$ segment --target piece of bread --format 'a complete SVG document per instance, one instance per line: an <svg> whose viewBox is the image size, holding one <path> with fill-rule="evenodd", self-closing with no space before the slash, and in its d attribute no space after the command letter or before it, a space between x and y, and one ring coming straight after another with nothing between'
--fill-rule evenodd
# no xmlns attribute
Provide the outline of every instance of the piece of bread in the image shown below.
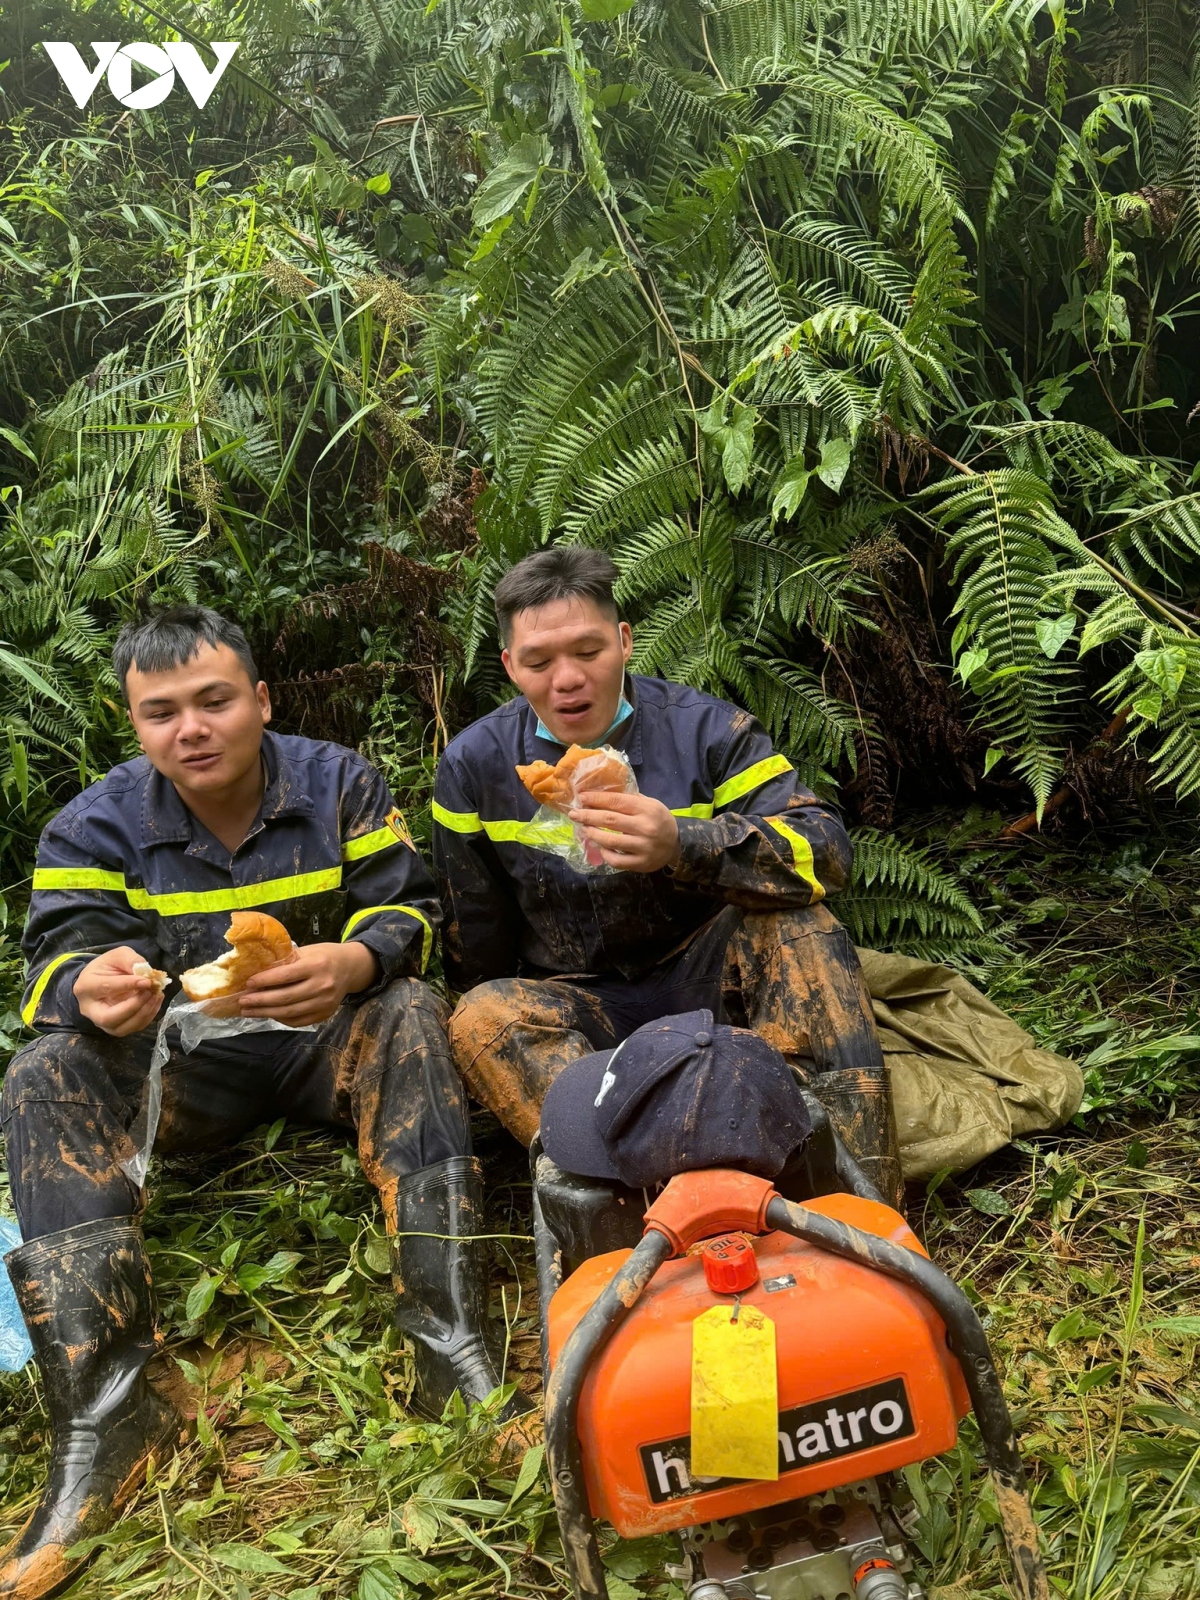
<svg viewBox="0 0 1200 1600"><path fill-rule="evenodd" d="M236 997L252 975L289 958L294 947L286 928L276 919L257 911L240 911L233 913L225 938L233 948L217 960L190 969L181 975L180 982L187 999L194 1002L208 1002L204 1008L209 1015L230 1017L241 1014Z"/></svg>
<svg viewBox="0 0 1200 1600"><path fill-rule="evenodd" d="M528 765L517 765L516 770L523 784L537 802L566 813L581 794L587 792L626 792L628 769L611 751L572 745L555 766L540 760ZM576 770L584 760L595 763L585 773L577 774Z"/></svg>
<svg viewBox="0 0 1200 1600"><path fill-rule="evenodd" d="M164 971L152 967L148 962L140 961L134 964L131 970L133 976L140 978L148 978L152 979L160 993L164 993L170 982L169 975Z"/></svg>

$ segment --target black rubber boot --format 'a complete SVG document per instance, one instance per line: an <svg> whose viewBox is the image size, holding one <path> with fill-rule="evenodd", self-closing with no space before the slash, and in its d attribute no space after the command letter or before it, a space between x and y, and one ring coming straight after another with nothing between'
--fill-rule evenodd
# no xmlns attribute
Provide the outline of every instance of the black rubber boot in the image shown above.
<svg viewBox="0 0 1200 1600"><path fill-rule="evenodd" d="M886 1070L843 1069L816 1073L809 1080L809 1087L825 1108L836 1132L851 1155L888 1204L903 1215L905 1208L905 1193L900 1161L898 1139L889 1078Z"/></svg>
<svg viewBox="0 0 1200 1600"><path fill-rule="evenodd" d="M396 1196L397 1233L393 1240L393 1276L397 1326L413 1339L416 1382L412 1405L420 1414L437 1419L455 1390L460 1390L468 1406L483 1401L501 1382L487 1339L487 1278L484 1247L476 1237L482 1230L483 1213L481 1167L474 1157L455 1157L426 1168L400 1181ZM510 1418L527 1409L515 1395L501 1415Z"/></svg>
<svg viewBox="0 0 1200 1600"><path fill-rule="evenodd" d="M89 1222L32 1240L4 1257L30 1335L52 1429L52 1446L46 1488L30 1519L0 1556L0 1595L6 1600L44 1600L72 1582L87 1560L68 1560L67 1549L110 1526L141 1485L148 1461L167 1459L184 1426L180 1415L146 1383L145 1367L155 1350L149 1267L139 1227L131 1217Z"/></svg>

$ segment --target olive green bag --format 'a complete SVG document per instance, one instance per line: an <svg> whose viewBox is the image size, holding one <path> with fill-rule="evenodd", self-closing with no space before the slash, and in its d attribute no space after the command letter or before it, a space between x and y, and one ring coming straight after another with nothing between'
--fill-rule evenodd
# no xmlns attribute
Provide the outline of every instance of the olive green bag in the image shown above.
<svg viewBox="0 0 1200 1600"><path fill-rule="evenodd" d="M910 958L863 949L858 951L872 1000L886 1063L890 1070L904 1178L918 1181L944 1169L962 1171L1018 1136L1061 1126L1079 1109L1084 1081L1076 1063L1036 1046L1029 1034L951 968Z"/></svg>

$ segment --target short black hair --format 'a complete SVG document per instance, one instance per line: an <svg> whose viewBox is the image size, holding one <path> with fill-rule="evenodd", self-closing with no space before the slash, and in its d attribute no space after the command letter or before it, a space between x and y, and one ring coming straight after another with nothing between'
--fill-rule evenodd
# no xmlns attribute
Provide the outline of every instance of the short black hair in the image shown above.
<svg viewBox="0 0 1200 1600"><path fill-rule="evenodd" d="M520 611L537 608L559 600L575 598L589 599L616 618L618 611L613 591L619 575L617 568L608 555L598 549L569 545L560 545L530 554L512 567L497 584L494 594L494 607L502 642L507 646L511 637L512 619Z"/></svg>
<svg viewBox="0 0 1200 1600"><path fill-rule="evenodd" d="M193 605L178 605L124 624L113 647L113 667L127 703L126 679L131 666L145 672L162 672L191 661L204 643L214 647L224 644L232 650L245 668L252 684L256 684L260 676L244 631L237 625L210 608Z"/></svg>

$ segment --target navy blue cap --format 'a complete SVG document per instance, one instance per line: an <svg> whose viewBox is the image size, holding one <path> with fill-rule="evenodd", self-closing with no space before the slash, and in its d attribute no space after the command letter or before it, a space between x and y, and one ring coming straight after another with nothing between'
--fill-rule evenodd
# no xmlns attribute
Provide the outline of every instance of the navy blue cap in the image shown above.
<svg viewBox="0 0 1200 1600"><path fill-rule="evenodd" d="M566 1172L617 1181L632 1187L651 1187L687 1170L727 1166L774 1178L809 1135L811 1125L803 1094L781 1054L757 1033L716 1023L709 1009L670 1016L640 1027L615 1049L582 1057L563 1069L548 1090L541 1112L541 1139L546 1154Z"/></svg>

